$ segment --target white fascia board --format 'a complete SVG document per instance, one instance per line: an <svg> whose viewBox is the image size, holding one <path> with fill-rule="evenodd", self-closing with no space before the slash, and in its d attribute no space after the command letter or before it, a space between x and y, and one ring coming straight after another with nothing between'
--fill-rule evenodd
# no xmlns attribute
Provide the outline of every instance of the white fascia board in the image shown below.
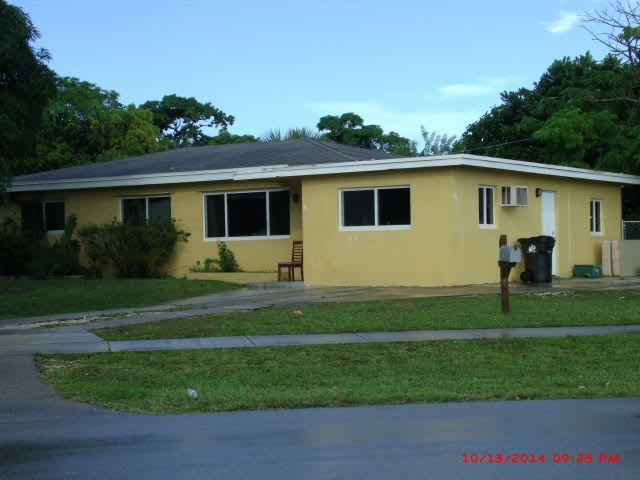
<svg viewBox="0 0 640 480"><path fill-rule="evenodd" d="M262 167L252 167L243 169L227 170L216 170L140 175L113 177L99 177L87 179L44 180L15 183L10 186L8 192L63 190L118 187L150 185L158 185L222 181L231 181L236 180L237 172L243 171L247 173L264 171ZM287 167L283 165L278 167Z"/></svg>
<svg viewBox="0 0 640 480"><path fill-rule="evenodd" d="M570 178L613 183L640 185L640 176L537 163L462 154L426 157L416 157L307 165L300 166L282 165L244 168L229 170L212 170L200 171L86 179L77 179L27 182L14 184L9 188L9 192L55 190L120 187L220 181L234 181L353 173L427 168L470 167Z"/></svg>
<svg viewBox="0 0 640 480"><path fill-rule="evenodd" d="M640 176L567 167L504 159L457 154L452 155L425 157L414 157L385 160L376 160L327 164L319 164L311 166L281 166L269 168L259 172L236 172L236 179L241 180L264 178L292 177L336 174L411 169L456 167L463 166L525 173L605 182L629 184L640 184Z"/></svg>

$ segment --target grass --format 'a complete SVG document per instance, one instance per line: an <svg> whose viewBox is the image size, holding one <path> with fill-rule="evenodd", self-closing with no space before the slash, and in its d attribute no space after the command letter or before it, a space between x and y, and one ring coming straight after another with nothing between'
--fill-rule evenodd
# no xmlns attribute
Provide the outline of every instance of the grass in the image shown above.
<svg viewBox="0 0 640 480"><path fill-rule="evenodd" d="M197 350L107 353L71 355L37 356L42 377L68 398L112 409L159 414L220 411L432 402L640 396L640 335L611 336L449 341L426 343L336 345L216 350ZM193 388L199 393L196 399L188 398L186 388Z"/></svg>
<svg viewBox="0 0 640 480"><path fill-rule="evenodd" d="M103 339L114 340L250 335L356 332L479 328L635 324L640 323L640 291L622 291L587 293L564 293L549 295L520 295L511 297L511 313L508 317L500 313L500 300L498 296L486 295L467 297L449 297L324 304L312 304L301 306L302 316L292 315L293 307L287 309L277 308L184 318L105 329L96 331Z"/></svg>
<svg viewBox="0 0 640 480"><path fill-rule="evenodd" d="M202 281L166 278L167 279L108 279L104 280L62 279L35 280L29 279L0 279L0 319L35 316L116 308L149 306L170 301L225 291L238 288L238 285L219 281Z"/></svg>

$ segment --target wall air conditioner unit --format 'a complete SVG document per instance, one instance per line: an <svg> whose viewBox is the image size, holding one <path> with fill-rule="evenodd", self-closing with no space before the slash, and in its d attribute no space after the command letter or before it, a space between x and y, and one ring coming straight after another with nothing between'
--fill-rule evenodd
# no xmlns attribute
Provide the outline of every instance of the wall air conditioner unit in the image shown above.
<svg viewBox="0 0 640 480"><path fill-rule="evenodd" d="M503 186L502 189L501 202L501 206L506 207L517 207L528 206L528 187L520 186Z"/></svg>

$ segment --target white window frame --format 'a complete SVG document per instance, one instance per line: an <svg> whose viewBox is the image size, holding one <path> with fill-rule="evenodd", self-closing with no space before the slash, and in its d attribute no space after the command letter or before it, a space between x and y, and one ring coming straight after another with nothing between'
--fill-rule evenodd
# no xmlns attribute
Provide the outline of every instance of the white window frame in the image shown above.
<svg viewBox="0 0 640 480"><path fill-rule="evenodd" d="M591 198L589 202L589 206L590 234L596 236L603 235L603 203L602 199ZM599 222L596 222L595 214L596 210L594 205L599 204ZM598 223L599 223L600 230L594 230Z"/></svg>
<svg viewBox="0 0 640 480"><path fill-rule="evenodd" d="M148 223L149 217L149 198L168 198L171 202L171 195L165 194L155 194L153 195L148 195L128 196L120 198L120 223L124 222L124 209L123 202L126 200L134 200L145 199L145 219Z"/></svg>
<svg viewBox="0 0 640 480"><path fill-rule="evenodd" d="M270 215L269 192L284 191L290 192L290 188L268 188L264 189L238 190L217 191L207 192L203 193L203 241L207 242L224 241L242 241L265 240L285 240L291 238L291 234L285 235L270 235ZM267 235L257 236L228 236L229 227L227 196L230 194L240 194L243 193L265 193L266 201L266 219ZM227 236L221 237L207 237L207 196L224 195L225 232ZM289 207L290 211L290 233L291 231L291 198Z"/></svg>
<svg viewBox="0 0 640 480"><path fill-rule="evenodd" d="M42 214L43 224L44 228L47 233L56 234L62 234L64 233L64 229L58 230L46 230L47 223L46 212L46 204L51 203L62 203L64 208L66 203L62 200L48 200L42 202ZM65 227L66 225L66 218L65 216L64 221Z"/></svg>
<svg viewBox="0 0 640 480"><path fill-rule="evenodd" d="M513 208L522 207L529 207L529 190L528 186L524 185L506 185L501 187L501 207ZM514 194L516 197L512 202L508 203L504 203L504 198L505 188L509 189L511 194L511 190L515 190ZM526 193L526 203L519 204L517 200L517 189L523 189Z"/></svg>
<svg viewBox="0 0 640 480"><path fill-rule="evenodd" d="M482 210L483 214L483 218L481 222L479 217L478 222L479 228L484 229L496 229L496 210L495 206L496 200L495 194L496 190L495 186L487 185L478 185L478 190L483 190L483 208ZM492 193L492 198L491 211L493 219L493 223L486 223L486 191L491 189ZM480 209L480 205L478 205L478 210Z"/></svg>
<svg viewBox="0 0 640 480"><path fill-rule="evenodd" d="M379 225L379 217L378 190L407 188L409 190L410 198L410 208L411 206L411 189L410 185L393 185L395 186L373 187L364 187L339 189L338 193L339 201L339 231L373 231L396 230L407 230L411 229L411 224L401 225ZM344 226L343 222L344 216L344 202L343 193L353 191L367 191L371 189L374 193L374 225L362 226Z"/></svg>

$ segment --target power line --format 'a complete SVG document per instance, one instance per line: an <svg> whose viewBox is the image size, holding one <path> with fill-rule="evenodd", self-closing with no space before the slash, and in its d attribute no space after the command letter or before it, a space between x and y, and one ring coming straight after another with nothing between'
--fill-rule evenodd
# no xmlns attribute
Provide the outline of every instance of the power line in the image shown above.
<svg viewBox="0 0 640 480"><path fill-rule="evenodd" d="M522 139L514 141L506 142L498 144L470 149L461 151L458 153L467 153L479 150L483 150L500 146L512 144L526 141L530 141L533 139L528 138L526 139Z"/></svg>

